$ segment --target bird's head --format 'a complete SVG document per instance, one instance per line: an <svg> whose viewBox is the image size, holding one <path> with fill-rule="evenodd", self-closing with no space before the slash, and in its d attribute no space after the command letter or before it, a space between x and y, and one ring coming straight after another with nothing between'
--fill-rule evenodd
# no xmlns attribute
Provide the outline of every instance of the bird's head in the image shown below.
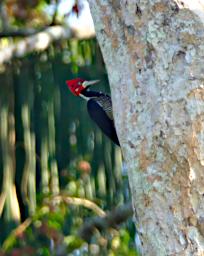
<svg viewBox="0 0 204 256"><path fill-rule="evenodd" d="M80 96L81 93L82 95L84 90L85 90L91 85L95 84L99 82L99 80L86 81L86 80L79 78L75 78L77 79L67 80L66 83L71 92L76 96Z"/></svg>

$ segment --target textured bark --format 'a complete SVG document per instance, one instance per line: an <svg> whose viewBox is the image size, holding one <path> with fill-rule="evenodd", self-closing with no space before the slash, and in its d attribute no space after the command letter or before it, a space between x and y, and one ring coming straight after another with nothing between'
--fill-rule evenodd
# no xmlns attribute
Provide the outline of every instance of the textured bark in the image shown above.
<svg viewBox="0 0 204 256"><path fill-rule="evenodd" d="M143 255L204 255L204 26L204 5L202 0L120 0L89 0L97 35L107 68L111 87L115 122L124 157L128 167L136 225L139 235Z"/></svg>

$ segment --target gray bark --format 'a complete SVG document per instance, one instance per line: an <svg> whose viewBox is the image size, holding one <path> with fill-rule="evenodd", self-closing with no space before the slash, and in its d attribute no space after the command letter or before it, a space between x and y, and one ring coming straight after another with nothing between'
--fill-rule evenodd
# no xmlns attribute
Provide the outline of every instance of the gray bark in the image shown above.
<svg viewBox="0 0 204 256"><path fill-rule="evenodd" d="M140 238L142 255L204 255L204 26L204 4L202 0L120 0L89 0L98 39L106 65L110 82L116 128L122 148L123 155L127 163L137 230Z"/></svg>

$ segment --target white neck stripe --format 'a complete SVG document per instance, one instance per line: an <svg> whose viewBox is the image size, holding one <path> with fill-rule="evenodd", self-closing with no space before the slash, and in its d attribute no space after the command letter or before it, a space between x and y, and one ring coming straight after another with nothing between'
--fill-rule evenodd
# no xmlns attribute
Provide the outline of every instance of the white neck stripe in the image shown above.
<svg viewBox="0 0 204 256"><path fill-rule="evenodd" d="M87 101L90 99L82 94L80 94L78 95Z"/></svg>

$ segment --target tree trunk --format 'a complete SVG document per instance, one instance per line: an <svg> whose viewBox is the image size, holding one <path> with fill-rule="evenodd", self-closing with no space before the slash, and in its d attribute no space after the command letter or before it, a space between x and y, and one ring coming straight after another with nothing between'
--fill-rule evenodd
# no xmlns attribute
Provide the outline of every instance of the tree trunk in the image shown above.
<svg viewBox="0 0 204 256"><path fill-rule="evenodd" d="M89 0L98 39L105 61L110 81L115 121L117 131L121 145L124 158L127 163L137 230L140 238L142 255L204 255L204 26L204 4L202 0L121 0Z"/></svg>

